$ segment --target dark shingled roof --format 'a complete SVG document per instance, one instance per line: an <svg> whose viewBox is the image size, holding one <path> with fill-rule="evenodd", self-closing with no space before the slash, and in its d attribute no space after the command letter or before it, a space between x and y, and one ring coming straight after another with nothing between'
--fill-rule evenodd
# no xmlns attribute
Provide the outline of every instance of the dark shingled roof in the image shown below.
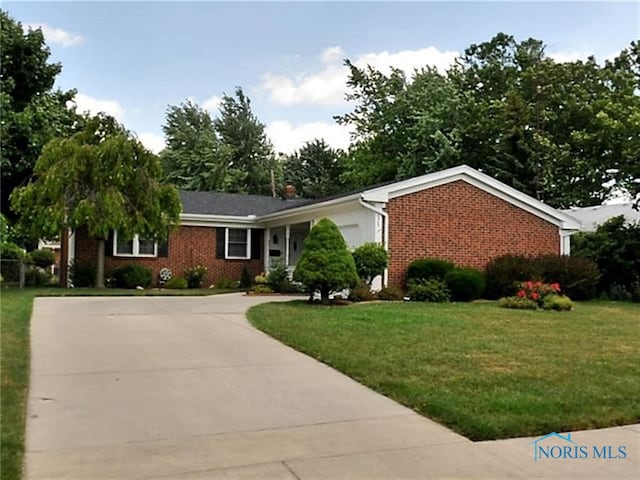
<svg viewBox="0 0 640 480"><path fill-rule="evenodd" d="M190 214L202 214L236 216L245 216L254 215L259 216L302 205L309 203L309 200L299 199L285 200L281 198L274 198L265 196L229 193L217 192L207 192L181 191L179 192L183 213Z"/></svg>

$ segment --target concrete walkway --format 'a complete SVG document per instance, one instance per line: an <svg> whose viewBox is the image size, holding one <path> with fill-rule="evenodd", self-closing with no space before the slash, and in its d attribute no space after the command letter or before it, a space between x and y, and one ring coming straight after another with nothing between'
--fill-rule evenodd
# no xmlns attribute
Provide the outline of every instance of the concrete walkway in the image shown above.
<svg viewBox="0 0 640 480"><path fill-rule="evenodd" d="M474 443L366 388L334 370L283 345L249 326L244 316L247 307L268 299L231 294L211 297L37 298L32 319L32 366L27 429L27 479L236 479L505 478L639 478L640 425L589 432L573 432L573 439L583 445L626 445L627 459L533 461L532 439Z"/></svg>

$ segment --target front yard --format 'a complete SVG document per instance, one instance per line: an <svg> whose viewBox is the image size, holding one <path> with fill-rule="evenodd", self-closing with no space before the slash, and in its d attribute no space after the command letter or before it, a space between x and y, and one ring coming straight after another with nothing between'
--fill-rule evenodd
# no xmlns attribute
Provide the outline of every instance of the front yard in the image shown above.
<svg viewBox="0 0 640 480"><path fill-rule="evenodd" d="M494 302L462 304L399 303L377 304L358 304L342 307L311 306L301 302L261 304L249 310L249 318L256 327L285 343L341 371L362 383L474 440L496 439L626 424L640 422L640 305L611 302L578 303L573 312L521 311L498 308Z"/></svg>

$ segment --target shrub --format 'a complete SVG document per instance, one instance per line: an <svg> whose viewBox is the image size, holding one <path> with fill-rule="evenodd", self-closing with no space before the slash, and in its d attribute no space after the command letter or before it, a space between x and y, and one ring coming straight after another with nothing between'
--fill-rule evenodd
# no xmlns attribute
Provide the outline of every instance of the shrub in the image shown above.
<svg viewBox="0 0 640 480"><path fill-rule="evenodd" d="M25 284L33 286L40 286L49 284L52 280L52 275L43 269L37 266L33 266L27 269L25 273Z"/></svg>
<svg viewBox="0 0 640 480"><path fill-rule="evenodd" d="M498 303L499 306L505 308L517 309L526 310L538 310L538 304L534 301L530 299L523 297L512 296L510 297L504 297L499 300Z"/></svg>
<svg viewBox="0 0 640 480"><path fill-rule="evenodd" d="M267 280L267 276L264 272L254 277L254 283L257 284L266 284Z"/></svg>
<svg viewBox="0 0 640 480"><path fill-rule="evenodd" d="M11 242L5 242L0 245L0 259L2 260L0 263L0 271L4 281L15 282L19 282L20 272L20 260L24 259L25 255L24 251L17 245Z"/></svg>
<svg viewBox="0 0 640 480"><path fill-rule="evenodd" d="M455 268L455 266L452 262L445 260L430 258L419 259L412 262L409 266L407 272L407 281L434 278L443 280L449 271Z"/></svg>
<svg viewBox="0 0 640 480"><path fill-rule="evenodd" d="M90 264L77 263L73 262L70 267L69 274L71 283L75 288L87 287L91 287L95 286L96 268L94 265Z"/></svg>
<svg viewBox="0 0 640 480"><path fill-rule="evenodd" d="M138 287L148 288L151 284L152 280L152 275L151 270L143 266L134 264L130 264L114 270L113 275L116 287L120 288L131 289Z"/></svg>
<svg viewBox="0 0 640 480"><path fill-rule="evenodd" d="M188 283L186 279L181 277L172 277L166 282L165 287L169 289L187 289L188 287Z"/></svg>
<svg viewBox="0 0 640 480"><path fill-rule="evenodd" d="M29 256L34 265L44 269L51 266L55 263L55 255L53 251L49 249L41 249L30 252Z"/></svg>
<svg viewBox="0 0 640 480"><path fill-rule="evenodd" d="M468 268L455 268L445 274L445 282L451 294L451 299L455 301L470 301L476 299L481 298L485 287L485 281L484 274L480 271Z"/></svg>
<svg viewBox="0 0 640 480"><path fill-rule="evenodd" d="M268 286L264 284L258 284L253 287L252 292L256 294L268 294L273 293L272 289Z"/></svg>
<svg viewBox="0 0 640 480"><path fill-rule="evenodd" d="M369 284L361 280L355 287L350 290L349 299L355 302L373 301L376 297L375 295L371 290Z"/></svg>
<svg viewBox="0 0 640 480"><path fill-rule="evenodd" d="M552 294L545 297L543 303L543 307L545 310L568 311L573 310L573 304L571 300L567 296L559 295Z"/></svg>
<svg viewBox="0 0 640 480"><path fill-rule="evenodd" d="M291 290L289 276L289 274L283 262L278 260L272 266L266 278L267 285L276 293L285 293Z"/></svg>
<svg viewBox="0 0 640 480"><path fill-rule="evenodd" d="M369 242L360 246L354 250L353 255L357 273L363 281L370 285L375 277L382 274L387 266L388 260L387 252L383 246L377 243Z"/></svg>
<svg viewBox="0 0 640 480"><path fill-rule="evenodd" d="M403 291L399 288L394 286L388 286L381 289L376 295L378 299L386 301L399 301L404 299L404 295Z"/></svg>
<svg viewBox="0 0 640 480"><path fill-rule="evenodd" d="M239 288L244 289L249 289L252 285L253 282L251 276L247 267L244 267L243 271L242 272L239 284Z"/></svg>
<svg viewBox="0 0 640 480"><path fill-rule="evenodd" d="M220 277L215 283L215 287L219 289L234 289L238 287L238 282L231 279L224 277Z"/></svg>
<svg viewBox="0 0 640 480"><path fill-rule="evenodd" d="M450 299L450 293L444 281L438 278L433 277L426 279L417 279L409 281L408 295L411 301L443 302L448 302Z"/></svg>
<svg viewBox="0 0 640 480"><path fill-rule="evenodd" d="M518 255L506 255L494 259L489 262L485 268L486 285L484 294L486 298L495 299L516 295L517 287L517 283L532 279L538 279L539 275L530 257Z"/></svg>
<svg viewBox="0 0 640 480"><path fill-rule="evenodd" d="M626 224L623 215L611 219L598 227L595 232L575 234L571 236L572 254L588 258L596 262L601 274L598 289L600 293L607 292L615 284L623 286L627 289L636 282L640 282L640 223L632 224Z"/></svg>
<svg viewBox="0 0 640 480"><path fill-rule="evenodd" d="M542 255L533 259L534 266L540 273L540 278L548 283L559 283L562 287L563 293L568 296L577 300L588 300L594 298L597 293L597 289L600 277L600 273L597 264L593 260L579 256Z"/></svg>
<svg viewBox="0 0 640 480"><path fill-rule="evenodd" d="M195 266L186 270L184 276L190 289L195 288L202 288L204 283L205 278L207 273L207 267L200 265Z"/></svg>
<svg viewBox="0 0 640 480"><path fill-rule="evenodd" d="M547 284L540 281L533 282L532 280L518 284L518 288L517 297L526 298L535 302L538 306L542 306L545 298L548 296L558 294L561 290L560 284L555 283L551 284Z"/></svg>
<svg viewBox="0 0 640 480"><path fill-rule="evenodd" d="M329 296L331 292L353 287L357 284L358 278L353 257L349 251L338 227L329 219L323 218L313 227L304 242L302 253L293 275L294 279L303 284L308 292L313 295L315 291L320 291L322 304L329 304Z"/></svg>

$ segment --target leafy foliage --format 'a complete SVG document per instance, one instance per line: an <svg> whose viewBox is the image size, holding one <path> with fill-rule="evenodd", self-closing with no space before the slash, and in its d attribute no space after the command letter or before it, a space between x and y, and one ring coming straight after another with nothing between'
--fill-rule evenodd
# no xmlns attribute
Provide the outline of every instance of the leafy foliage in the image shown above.
<svg viewBox="0 0 640 480"><path fill-rule="evenodd" d="M498 304L500 307L513 309L528 310L537 310L538 306L537 302L525 297L511 296L509 297L504 297L499 299Z"/></svg>
<svg viewBox="0 0 640 480"><path fill-rule="evenodd" d="M188 287L188 283L186 279L182 277L173 277L166 282L165 287L169 289L187 289Z"/></svg>
<svg viewBox="0 0 640 480"><path fill-rule="evenodd" d="M15 219L9 208L9 197L13 190L25 182L31 174L44 145L54 137L66 135L82 124L82 119L76 114L74 109L68 109L66 103L74 97L75 91L67 91L53 90L55 80L62 68L59 63L49 63L50 51L45 43L42 31L38 29L25 31L20 23L15 21L5 12L0 9L0 50L2 54L0 65L0 108L2 112L2 122L0 122L0 136L2 140L2 149L0 149L0 167L2 180L1 197L1 210L3 214Z"/></svg>
<svg viewBox="0 0 640 480"><path fill-rule="evenodd" d="M407 272L407 281L416 280L425 280L431 278L435 278L443 280L448 272L454 269L455 265L451 262L446 260L431 258L414 260L409 266Z"/></svg>
<svg viewBox="0 0 640 480"><path fill-rule="evenodd" d="M382 288L376 295L379 300L390 301L400 301L404 299L404 295L403 291L399 288L392 285Z"/></svg>
<svg viewBox="0 0 640 480"><path fill-rule="evenodd" d="M539 279L539 275L529 257L519 255L505 255L492 260L485 266L485 275L486 281L485 294L486 298L492 299L496 299L515 295L517 288L517 283L532 279Z"/></svg>
<svg viewBox="0 0 640 480"><path fill-rule="evenodd" d="M543 309L548 310L565 311L569 311L573 309L573 303L569 297L561 295L548 295L543 302Z"/></svg>
<svg viewBox="0 0 640 480"><path fill-rule="evenodd" d="M451 297L450 292L444 280L436 277L432 277L425 279L411 279L408 283L408 295L411 301L423 301L440 303L450 301Z"/></svg>
<svg viewBox="0 0 640 480"><path fill-rule="evenodd" d="M640 224L625 224L625 218L621 216L611 219L598 227L595 232L575 234L571 237L572 245L572 252L590 259L596 262L601 273L599 288L600 292L608 292L614 285L630 290L632 285L640 281Z"/></svg>
<svg viewBox="0 0 640 480"><path fill-rule="evenodd" d="M284 178L296 186L297 192L306 198L320 198L340 193L343 189L340 179L344 172L343 156L341 152L332 148L323 140L316 140L305 143L301 149L293 154L286 157L284 164Z"/></svg>
<svg viewBox="0 0 640 480"><path fill-rule="evenodd" d="M96 269L95 265L73 262L70 267L69 274L71 284L76 288L89 287L95 286L96 273Z"/></svg>
<svg viewBox="0 0 640 480"><path fill-rule="evenodd" d="M388 263L388 256L387 252L383 246L374 242L367 242L356 248L353 253L353 257L355 262L357 272L360 278L370 286L377 275L382 275Z"/></svg>
<svg viewBox="0 0 640 480"><path fill-rule="evenodd" d="M376 295L372 292L369 284L365 282L360 281L356 286L351 289L349 295L349 299L355 302L371 301L375 299Z"/></svg>
<svg viewBox="0 0 640 480"><path fill-rule="evenodd" d="M215 283L215 287L219 289L234 289L238 287L238 282L226 277L220 277Z"/></svg>
<svg viewBox="0 0 640 480"><path fill-rule="evenodd" d="M205 278L208 270L206 266L198 265L197 266L187 269L184 274L185 279L187 280L188 288L202 288L204 283Z"/></svg>
<svg viewBox="0 0 640 480"><path fill-rule="evenodd" d="M143 266L135 264L130 264L114 270L113 275L115 282L115 286L119 288L132 289L138 287L147 288L151 285L152 279L152 275L151 270Z"/></svg>
<svg viewBox="0 0 640 480"><path fill-rule="evenodd" d="M166 181L186 190L207 191L223 191L227 186L227 171L231 157L230 148L220 142L216 134L213 122L208 112L190 101L177 106L169 106L167 113L166 122L163 128L167 146L161 153L160 157L162 161Z"/></svg>
<svg viewBox="0 0 640 480"><path fill-rule="evenodd" d="M49 249L39 249L29 253L30 260L38 267L43 268L49 267L55 263L55 255L53 251Z"/></svg>
<svg viewBox="0 0 640 480"><path fill-rule="evenodd" d="M322 303L328 303L330 293L334 291L351 288L357 284L358 278L354 261L338 228L330 219L323 218L313 227L304 242L302 253L293 275L294 280L300 282L311 292L320 291Z"/></svg>
<svg viewBox="0 0 640 480"><path fill-rule="evenodd" d="M273 292L280 293L286 293L292 290L288 272L286 267L282 261L276 261L271 267L266 278L266 282Z"/></svg>
<svg viewBox="0 0 640 480"><path fill-rule="evenodd" d="M48 143L36 163L33 180L12 194L12 207L22 215L21 219L26 228L36 237L54 237L64 228L86 227L90 235L98 239L101 250L98 255L96 286L104 286L103 265L104 242L111 230L116 230L126 238L131 238L136 233L145 238L165 238L168 233L168 227L178 224L181 207L175 188L160 184L161 168L158 158L143 147L141 143L127 132L110 117L100 115L88 120L84 129L69 138L56 138Z"/></svg>
<svg viewBox="0 0 640 480"><path fill-rule="evenodd" d="M483 272L469 268L454 268L446 273L444 279L448 289L451 293L451 299L455 301L469 301L481 298L485 287L485 280Z"/></svg>

